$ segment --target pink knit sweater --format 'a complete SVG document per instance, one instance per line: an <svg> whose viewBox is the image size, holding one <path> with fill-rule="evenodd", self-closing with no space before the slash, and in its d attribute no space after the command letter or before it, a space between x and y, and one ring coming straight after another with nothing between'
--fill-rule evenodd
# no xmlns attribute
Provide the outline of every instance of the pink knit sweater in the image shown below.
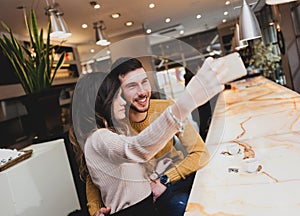
<svg viewBox="0 0 300 216"><path fill-rule="evenodd" d="M177 131L178 126L168 111L166 110L148 127L136 136L129 136L119 135L107 129L99 129L90 135L85 144L84 150L87 166L92 179L95 185L101 189L102 198L105 205L111 207L111 213L113 213L135 204L150 195L151 191L149 182L146 177L143 166L139 163L144 163L151 159L154 155L162 149Z"/></svg>

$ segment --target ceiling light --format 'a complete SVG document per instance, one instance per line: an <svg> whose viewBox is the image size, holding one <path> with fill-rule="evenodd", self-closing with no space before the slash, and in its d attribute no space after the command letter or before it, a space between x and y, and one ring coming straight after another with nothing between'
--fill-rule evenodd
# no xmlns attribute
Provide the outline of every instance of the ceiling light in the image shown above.
<svg viewBox="0 0 300 216"><path fill-rule="evenodd" d="M147 34L150 34L152 31L149 27L146 31Z"/></svg>
<svg viewBox="0 0 300 216"><path fill-rule="evenodd" d="M60 24L63 34L60 35L59 38L64 39L69 37L73 34L71 34L65 21L62 16L63 14L59 12L57 14L58 20Z"/></svg>
<svg viewBox="0 0 300 216"><path fill-rule="evenodd" d="M155 7L155 4L154 3L150 3L149 5L149 9L150 7L151 9Z"/></svg>
<svg viewBox="0 0 300 216"><path fill-rule="evenodd" d="M241 42L240 37L239 30L240 32L239 25L240 24L236 23L233 40L234 48L235 50L239 50L248 46L248 42L246 40L242 41Z"/></svg>
<svg viewBox="0 0 300 216"><path fill-rule="evenodd" d="M94 7L94 9L99 9L101 7L100 4L96 4Z"/></svg>
<svg viewBox="0 0 300 216"><path fill-rule="evenodd" d="M226 16L230 13L227 11L225 11L224 14Z"/></svg>
<svg viewBox="0 0 300 216"><path fill-rule="evenodd" d="M224 23L228 21L225 19L222 20L223 24Z"/></svg>
<svg viewBox="0 0 300 216"><path fill-rule="evenodd" d="M165 21L167 23L169 23L171 20L171 18L166 18Z"/></svg>
<svg viewBox="0 0 300 216"><path fill-rule="evenodd" d="M200 14L199 14L195 16L197 17L195 18L199 19L203 16Z"/></svg>
<svg viewBox="0 0 300 216"><path fill-rule="evenodd" d="M247 0L243 0L243 3L241 8L239 20L240 34L240 40L250 40L254 39L259 38L262 36L258 21L254 13L246 1Z"/></svg>
<svg viewBox="0 0 300 216"><path fill-rule="evenodd" d="M90 52L93 53L96 51L94 49L90 49Z"/></svg>
<svg viewBox="0 0 300 216"><path fill-rule="evenodd" d="M51 28L52 26L51 30L50 37L57 37L62 34L63 34L62 30L59 23L58 19L56 15L56 10L55 10L51 8L47 11L51 24Z"/></svg>
<svg viewBox="0 0 300 216"><path fill-rule="evenodd" d="M107 38L104 31L106 28L103 21L98 21L100 22L96 22L94 23L94 27L96 34L96 43L97 45L106 46L110 44L110 43Z"/></svg>
<svg viewBox="0 0 300 216"><path fill-rule="evenodd" d="M101 7L100 4L95 1L90 1L90 5L95 9L99 9Z"/></svg>
<svg viewBox="0 0 300 216"><path fill-rule="evenodd" d="M230 5L232 3L230 1L226 1L225 4L226 5Z"/></svg>
<svg viewBox="0 0 300 216"><path fill-rule="evenodd" d="M266 4L273 5L287 3L295 1L298 1L296 0L265 0Z"/></svg>
<svg viewBox="0 0 300 216"><path fill-rule="evenodd" d="M120 17L120 13L114 13L110 16L115 19L116 19Z"/></svg>
<svg viewBox="0 0 300 216"><path fill-rule="evenodd" d="M125 26L129 27L133 25L134 22L133 21L129 21L125 23Z"/></svg>
<svg viewBox="0 0 300 216"><path fill-rule="evenodd" d="M51 24L51 30L50 37L54 37L64 39L69 37L72 35L69 30L65 21L62 16L63 16L63 12L60 10L59 5L58 3L55 3L51 5L47 5L46 9L45 7L45 12L48 16L50 20Z"/></svg>
<svg viewBox="0 0 300 216"><path fill-rule="evenodd" d="M184 30L180 30L179 34L182 35L184 34Z"/></svg>
<svg viewBox="0 0 300 216"><path fill-rule="evenodd" d="M86 24L82 24L82 28L85 29L89 26Z"/></svg>

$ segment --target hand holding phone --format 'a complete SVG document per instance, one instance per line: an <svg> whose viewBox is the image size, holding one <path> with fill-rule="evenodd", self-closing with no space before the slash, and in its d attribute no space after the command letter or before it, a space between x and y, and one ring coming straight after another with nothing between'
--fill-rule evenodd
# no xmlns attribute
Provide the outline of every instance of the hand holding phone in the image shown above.
<svg viewBox="0 0 300 216"><path fill-rule="evenodd" d="M235 80L246 75L247 73L247 71L243 62L239 54L240 53L235 52L233 53L232 53L214 60L214 62L212 62L212 67L213 65L213 64L221 59L224 61L224 66L228 68L228 70L224 77L222 78L221 82L224 84Z"/></svg>

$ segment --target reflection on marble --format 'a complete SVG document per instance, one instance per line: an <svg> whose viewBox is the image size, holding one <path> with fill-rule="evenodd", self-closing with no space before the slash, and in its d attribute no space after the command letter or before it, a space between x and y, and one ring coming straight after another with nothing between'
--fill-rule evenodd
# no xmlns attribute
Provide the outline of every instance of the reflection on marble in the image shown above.
<svg viewBox="0 0 300 216"><path fill-rule="evenodd" d="M300 170L298 166L300 162L300 95L288 89L261 77L239 81L233 84L234 88L223 92L219 96L206 142L212 156L208 165L198 171L193 186L186 211L185 216L204 215L298 215L300 211ZM248 158L257 160L251 163L246 162ZM256 166L258 171L254 171Z"/></svg>
<svg viewBox="0 0 300 216"><path fill-rule="evenodd" d="M263 84L256 86L240 90L227 90L220 94L216 106L212 122L214 130L209 131L207 140L207 144L217 144L221 142L226 142L238 139L248 139L260 136L293 132L300 131L300 95L286 88L267 80ZM253 88L259 88L259 90L251 91ZM269 89L272 89L272 93L270 93ZM276 88L278 88L278 92L276 92ZM243 96L240 92L244 92ZM265 92L269 92L268 96ZM238 101L239 97L242 100ZM264 95L264 97L259 96Z"/></svg>

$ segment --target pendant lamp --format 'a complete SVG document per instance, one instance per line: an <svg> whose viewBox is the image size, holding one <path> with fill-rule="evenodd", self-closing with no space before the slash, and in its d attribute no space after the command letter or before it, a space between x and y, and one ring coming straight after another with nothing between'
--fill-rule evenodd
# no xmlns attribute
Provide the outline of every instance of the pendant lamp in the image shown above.
<svg viewBox="0 0 300 216"><path fill-rule="evenodd" d="M57 18L59 22L62 32L62 34L58 37L64 39L70 37L72 35L68 28L68 27L62 15L64 15L60 12L57 12Z"/></svg>
<svg viewBox="0 0 300 216"><path fill-rule="evenodd" d="M94 27L96 35L96 43L97 45L106 46L110 44L110 43L107 38L104 31L106 27L105 26L103 21L99 21L94 23Z"/></svg>
<svg viewBox="0 0 300 216"><path fill-rule="evenodd" d="M244 48L248 46L248 44L247 40L245 40L241 41L240 38L239 32L240 30L238 22L237 22L235 26L234 37L234 43L235 47L234 48L235 50L239 50Z"/></svg>
<svg viewBox="0 0 300 216"><path fill-rule="evenodd" d="M247 0L243 0L243 3L241 8L239 20L240 34L240 40L242 41L247 40L251 40L262 37L262 36L259 24L257 19L254 13L247 2L245 1Z"/></svg>
<svg viewBox="0 0 300 216"><path fill-rule="evenodd" d="M56 15L56 10L51 8L47 10L51 23L51 30L50 37L58 37L63 34L62 28L61 27L57 16Z"/></svg>
<svg viewBox="0 0 300 216"><path fill-rule="evenodd" d="M266 4L271 5L281 4L286 3L297 1L298 0L265 0Z"/></svg>
<svg viewBox="0 0 300 216"><path fill-rule="evenodd" d="M51 30L50 37L52 37L64 39L69 37L72 35L69 30L65 21L62 16L63 16L63 14L59 9L59 4L57 3L53 3L55 4L49 5L45 8L45 12L48 16L51 22Z"/></svg>

